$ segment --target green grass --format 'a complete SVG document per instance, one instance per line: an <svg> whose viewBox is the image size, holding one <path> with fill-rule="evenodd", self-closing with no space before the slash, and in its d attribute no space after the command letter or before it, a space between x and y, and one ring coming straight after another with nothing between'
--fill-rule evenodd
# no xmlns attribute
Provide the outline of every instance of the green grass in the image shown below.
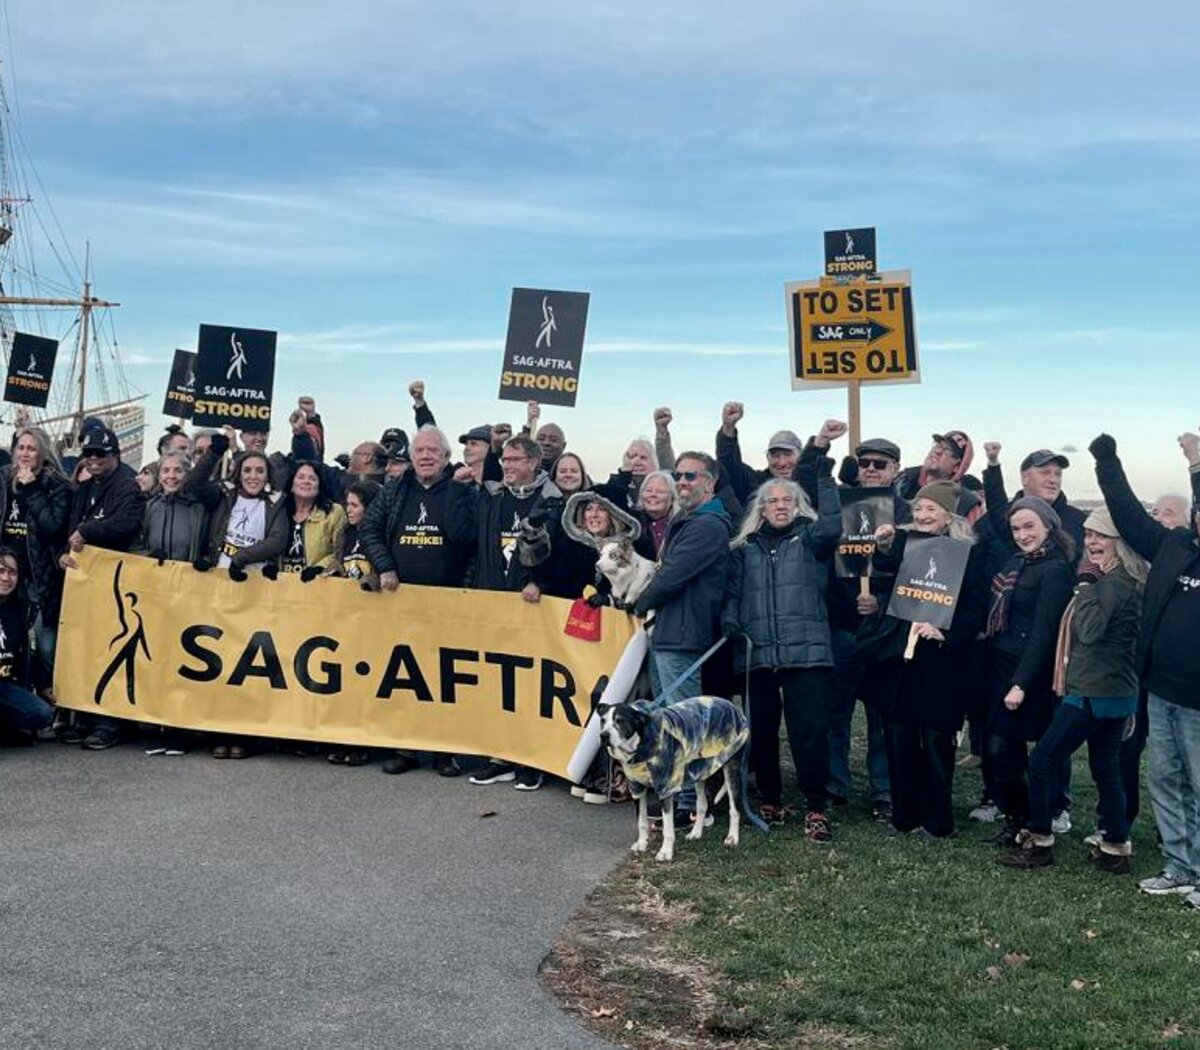
<svg viewBox="0 0 1200 1050"><path fill-rule="evenodd" d="M868 1044L910 1048L1200 1047L1200 914L1185 908L1178 897L1150 898L1135 892L1135 879L1099 873L1085 858L1082 837L1092 829L1095 795L1081 752L1076 769L1073 814L1077 829L1058 841L1055 867L1035 872L1012 871L995 864L996 850L982 841L996 829L965 819L981 788L978 771L956 772L959 835L929 846L907 838L886 840L864 807L836 810L833 845L808 844L796 824L765 835L748 829L738 850L723 849L724 813L702 843L679 841L670 866L647 860L638 869L669 901L688 902L700 918L669 933L668 945L681 958L700 956L720 974L718 1010L737 1016L748 1040L772 1046L803 1045L805 1031L830 1029ZM1160 870L1148 800L1143 795L1143 811L1134 834L1137 877Z"/></svg>

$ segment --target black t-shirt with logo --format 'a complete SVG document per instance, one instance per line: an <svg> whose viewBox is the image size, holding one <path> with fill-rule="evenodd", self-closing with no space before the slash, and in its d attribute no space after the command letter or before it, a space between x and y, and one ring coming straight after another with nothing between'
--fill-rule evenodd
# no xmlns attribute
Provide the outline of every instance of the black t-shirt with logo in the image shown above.
<svg viewBox="0 0 1200 1050"><path fill-rule="evenodd" d="M515 496L506 488L501 496L499 541L501 549L501 554L509 581L513 580L513 574L517 557L517 541L520 534L521 521L527 517L533 507L538 495L536 491L528 496L521 498Z"/></svg>
<svg viewBox="0 0 1200 1050"><path fill-rule="evenodd" d="M304 535L304 523L292 521L288 545L280 561L280 570L284 572L299 572L306 567Z"/></svg>
<svg viewBox="0 0 1200 1050"><path fill-rule="evenodd" d="M372 567L362 547L357 527L353 525L347 525L343 538L342 571L348 579L363 580L372 572Z"/></svg>
<svg viewBox="0 0 1200 1050"><path fill-rule="evenodd" d="M13 596L6 600L0 601L0 682L22 685L25 671L24 665L27 646L25 636L26 625L23 611L19 602Z"/></svg>
<svg viewBox="0 0 1200 1050"><path fill-rule="evenodd" d="M1146 683L1150 691L1168 701L1193 709L1200 709L1200 614L1200 555L1179 574L1164 608L1151 643L1150 664Z"/></svg>
<svg viewBox="0 0 1200 1050"><path fill-rule="evenodd" d="M8 495L8 506L3 523L0 526L0 538L5 546L12 548L17 553L21 580L28 580L30 568L28 545L28 515L27 504L24 493L10 489Z"/></svg>
<svg viewBox="0 0 1200 1050"><path fill-rule="evenodd" d="M397 523L396 533L391 537L391 555L401 581L414 584L437 586L460 586L461 572L455 552L447 542L443 526L447 486L443 483L427 490L417 482L407 488Z"/></svg>

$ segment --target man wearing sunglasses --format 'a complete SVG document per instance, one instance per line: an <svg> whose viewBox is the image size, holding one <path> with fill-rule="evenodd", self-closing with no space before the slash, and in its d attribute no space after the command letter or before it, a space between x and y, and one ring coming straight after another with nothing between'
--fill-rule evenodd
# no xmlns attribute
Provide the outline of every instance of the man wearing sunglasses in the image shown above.
<svg viewBox="0 0 1200 1050"><path fill-rule="evenodd" d="M60 559L60 566L68 570L75 565L73 557L88 544L116 551L127 551L140 534L142 522L144 495L132 473L121 469L119 441L110 428L100 427L86 431L82 442L81 459L89 477L75 490L69 515L67 549ZM86 736L82 726L69 727L75 732L59 737L66 742L81 742L85 749L102 750L118 743L120 723L116 720L97 716L92 718Z"/></svg>
<svg viewBox="0 0 1200 1050"><path fill-rule="evenodd" d="M829 725L830 759L829 794L837 805L848 800L851 788L850 755L851 728L862 674L861 665L852 653L860 622L879 613L880 605L877 595L890 591L890 580L885 577L870 577L868 594L861 594L858 577L831 577L826 595L834 657L833 705ZM838 476L845 488L882 489L890 491L896 524L911 522L910 504L894 492L900 467L901 449L887 438L873 438L861 442L843 462ZM874 707L864 704L867 721L867 771L874 818L881 821L891 820L891 792L882 719ZM806 446L796 476L811 499L816 500L817 477L834 467L828 452L832 442L847 432L846 424L830 419Z"/></svg>
<svg viewBox="0 0 1200 1050"><path fill-rule="evenodd" d="M650 642L650 673L655 697L668 704L702 695L701 668L693 665L720 635L720 619L732 522L714 493L717 463L704 452L685 452L677 458L674 472L680 509L667 527L655 575L635 605L636 615L656 612ZM680 810L695 809L694 788L686 787L677 800ZM687 676L668 696L662 694L687 670Z"/></svg>

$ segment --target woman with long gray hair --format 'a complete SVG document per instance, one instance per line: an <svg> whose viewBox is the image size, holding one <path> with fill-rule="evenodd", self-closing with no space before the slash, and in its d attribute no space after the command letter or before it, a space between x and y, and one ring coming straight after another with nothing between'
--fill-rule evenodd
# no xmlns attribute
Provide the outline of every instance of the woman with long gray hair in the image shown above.
<svg viewBox="0 0 1200 1050"><path fill-rule="evenodd" d="M761 814L771 824L784 820L779 752L780 717L785 721L799 785L805 801L805 835L814 842L829 842L832 837L827 817L828 727L833 657L825 597L829 563L841 534L841 511L835 483L827 476L818 481L818 514L797 483L781 480L766 482L756 491L741 528L732 542L722 620L723 634L732 639L735 672L749 672L749 704L751 719L750 761L762 799ZM749 654L741 636L749 639Z"/></svg>

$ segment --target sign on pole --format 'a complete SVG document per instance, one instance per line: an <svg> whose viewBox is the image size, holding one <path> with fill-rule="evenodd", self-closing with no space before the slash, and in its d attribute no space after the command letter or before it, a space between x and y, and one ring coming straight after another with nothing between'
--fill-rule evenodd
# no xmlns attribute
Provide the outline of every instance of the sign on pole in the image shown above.
<svg viewBox="0 0 1200 1050"><path fill-rule="evenodd" d="M786 285L793 389L839 386L854 381L877 383L919 382L919 370L909 271L893 271L882 274L879 280L839 283L828 278Z"/></svg>
<svg viewBox="0 0 1200 1050"><path fill-rule="evenodd" d="M590 294L585 292L570 292L513 288L512 298L499 394L500 399L518 401L536 400L546 404L574 407L576 400Z"/></svg>
<svg viewBox="0 0 1200 1050"><path fill-rule="evenodd" d="M4 401L41 408L47 405L59 343L55 340L17 331L13 337L4 392Z"/></svg>
<svg viewBox="0 0 1200 1050"><path fill-rule="evenodd" d="M185 419L192 418L196 376L195 371L197 357L197 352L176 348L169 378L162 411L164 415Z"/></svg>
<svg viewBox="0 0 1200 1050"><path fill-rule="evenodd" d="M249 423L270 426L277 332L272 331L201 324L199 329L193 421L197 426L243 426Z"/></svg>
<svg viewBox="0 0 1200 1050"><path fill-rule="evenodd" d="M940 536L923 537L915 533L910 533L888 605L887 614L901 620L929 623L945 631L951 626L972 545L970 541Z"/></svg>
<svg viewBox="0 0 1200 1050"><path fill-rule="evenodd" d="M874 227L825 231L824 236L825 262L825 275L830 276L864 276L875 273L877 268L876 247L876 231Z"/></svg>

